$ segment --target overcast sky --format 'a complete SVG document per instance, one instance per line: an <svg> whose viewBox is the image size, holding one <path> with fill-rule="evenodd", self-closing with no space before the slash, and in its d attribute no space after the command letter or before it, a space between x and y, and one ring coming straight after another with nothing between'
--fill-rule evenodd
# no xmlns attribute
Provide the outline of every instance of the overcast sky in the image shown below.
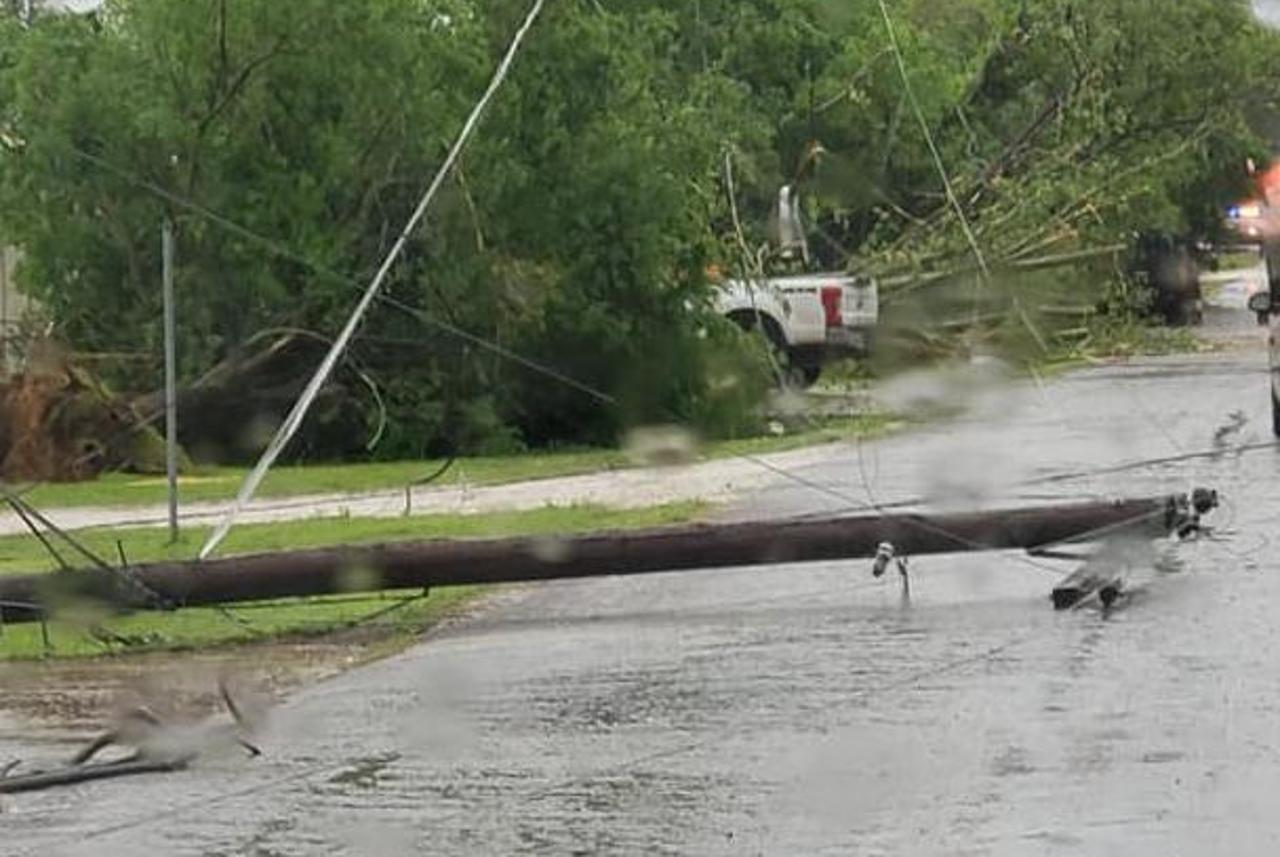
<svg viewBox="0 0 1280 857"><path fill-rule="evenodd" d="M1261 19L1280 27L1280 0L1252 0L1256 12ZM101 4L102 0L42 0L44 6L48 8L55 8L79 11L95 8ZM1169 0L1169 2L1177 2L1177 0Z"/></svg>
<svg viewBox="0 0 1280 857"><path fill-rule="evenodd" d="M43 4L46 8L57 9L64 9L72 11L84 11L95 8L101 5L102 0L44 0Z"/></svg>
<svg viewBox="0 0 1280 857"><path fill-rule="evenodd" d="M1260 17L1280 27L1280 0L1253 0L1254 7ZM101 0L44 0L44 6L55 8L65 8L79 10L96 7L101 4ZM1177 0L1170 0L1171 3Z"/></svg>

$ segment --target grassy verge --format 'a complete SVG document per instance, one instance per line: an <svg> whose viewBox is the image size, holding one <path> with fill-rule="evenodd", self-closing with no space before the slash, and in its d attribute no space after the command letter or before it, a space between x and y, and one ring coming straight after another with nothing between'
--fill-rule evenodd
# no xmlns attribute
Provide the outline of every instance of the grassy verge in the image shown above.
<svg viewBox="0 0 1280 857"><path fill-rule="evenodd" d="M0 660L46 657L81 657L131 651L190 648L327 633L357 627L394 647L473 599L480 591L473 586L433 590L427 598L405 601L412 593L381 592L364 595L285 600L234 606L228 610L198 608L168 613L146 613L110 618L87 616L53 622L48 627L50 647L45 644L39 624L7 625L0 634ZM706 511L703 503L681 503L637 510L612 510L591 506L546 509L478 516L448 515L401 519L332 519L237 527L228 539L226 554L428 538L567 534L613 529L629 529L690 521ZM187 531L179 545L169 546L162 528L88 530L77 534L85 545L104 557L115 557L119 539L132 563L193 555L206 532L197 528ZM0 573L52 571L54 564L35 539L16 536L0 538ZM107 632L91 634L90 625Z"/></svg>
<svg viewBox="0 0 1280 857"><path fill-rule="evenodd" d="M1142 356L1156 356L1199 352L1213 349L1211 344L1197 337L1194 328L1177 328L1133 324L1112 327L1098 326L1090 330L1088 337L1078 343L1061 346L1034 366L1043 375L1052 375L1074 368L1104 361Z"/></svg>
<svg viewBox="0 0 1280 857"><path fill-rule="evenodd" d="M1225 253L1217 255L1217 270L1223 270L1252 269L1257 267L1261 261L1260 253L1249 251L1241 251L1243 252Z"/></svg>
<svg viewBox="0 0 1280 857"><path fill-rule="evenodd" d="M257 495L263 497L285 497L318 494L352 493L401 488L434 472L445 462L436 460L323 465L284 466L272 469ZM489 485L626 468L636 465L624 451L613 449L590 449L572 451L458 459L433 485ZM166 502L167 486L164 477L112 473L92 482L42 485L26 496L35 506L48 509L82 506L131 506L158 505ZM701 452L707 459L778 451L884 432L893 422L883 414L826 421L795 433L708 444ZM232 499L246 471L241 468L208 468L179 478L182 503Z"/></svg>
<svg viewBox="0 0 1280 857"><path fill-rule="evenodd" d="M430 475L445 463L440 460L282 466L271 469L257 494L262 497L285 497L317 494L354 493L401 487ZM487 485L620 468L629 465L625 454L615 450L586 450L578 451L459 459L433 485ZM165 477L118 473L105 475L91 482L41 485L26 496L36 506L47 508L83 506L133 506L163 504L167 498L167 485ZM179 477L180 496L184 503L232 499L247 471L240 467L210 467Z"/></svg>
<svg viewBox="0 0 1280 857"><path fill-rule="evenodd" d="M729 458L747 455L758 455L785 451L835 442L872 438L884 435L904 425L906 421L895 416L878 414L856 417L844 417L832 419L804 420L797 429L783 435L717 442L707 456L713 458Z"/></svg>

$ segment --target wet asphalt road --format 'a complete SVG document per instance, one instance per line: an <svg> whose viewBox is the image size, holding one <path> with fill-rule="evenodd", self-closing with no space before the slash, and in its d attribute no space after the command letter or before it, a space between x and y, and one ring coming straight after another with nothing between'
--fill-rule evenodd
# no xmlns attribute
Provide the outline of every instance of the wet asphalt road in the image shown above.
<svg viewBox="0 0 1280 857"><path fill-rule="evenodd" d="M1206 449L1235 411L1245 419L1231 443L1270 439L1264 355L1257 344L1219 354L1153 359L1081 372L1045 383L991 386L972 378L973 412L912 434L845 450L796 476L824 488L783 480L728 515L793 514L926 495L938 506L968 506L1217 487L1226 497L1214 539L1159 547L1134 572L1147 583L1127 609L1105 618L1092 610L1053 614L1047 591L1071 566L1010 553L919 558L908 603L894 581L872 582L866 561L566 583L507 590L479 615L439 631L420 647L304 692L276 714L263 759L217 758L181 775L10 798L0 814L0 854L81 855L718 854L888 854L1270 855L1280 852L1280 618L1280 564L1271 539L1279 518L1280 452L1275 449L1032 484L1028 480ZM1248 341L1260 335L1238 314L1213 321Z"/></svg>

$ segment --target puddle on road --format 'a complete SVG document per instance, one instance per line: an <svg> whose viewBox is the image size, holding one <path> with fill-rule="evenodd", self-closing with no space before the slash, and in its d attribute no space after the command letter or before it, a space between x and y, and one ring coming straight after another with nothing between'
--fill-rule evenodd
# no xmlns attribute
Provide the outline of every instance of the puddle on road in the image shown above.
<svg viewBox="0 0 1280 857"><path fill-rule="evenodd" d="M340 785L349 785L364 788L376 788L379 781L379 775L402 757L400 753L390 753L355 761L350 766L334 774L327 779L328 783Z"/></svg>

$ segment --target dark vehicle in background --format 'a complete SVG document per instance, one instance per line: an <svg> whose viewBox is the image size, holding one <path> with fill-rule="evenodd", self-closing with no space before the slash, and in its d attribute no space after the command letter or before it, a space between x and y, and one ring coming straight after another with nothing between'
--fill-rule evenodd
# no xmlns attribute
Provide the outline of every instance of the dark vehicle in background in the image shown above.
<svg viewBox="0 0 1280 857"><path fill-rule="evenodd" d="M1259 323L1269 326L1268 351L1271 405L1274 434L1280 438L1280 247L1268 245L1264 254L1268 271L1268 289L1254 293L1248 300L1248 307L1257 314Z"/></svg>
<svg viewBox="0 0 1280 857"><path fill-rule="evenodd" d="M1280 161L1273 160L1265 170L1259 171L1251 159L1247 164L1247 170L1253 185L1251 197L1228 207L1226 214L1226 226L1239 240L1261 244L1274 241L1280 237Z"/></svg>
<svg viewBox="0 0 1280 857"><path fill-rule="evenodd" d="M1130 270L1136 280L1150 289L1153 296L1152 310L1167 324L1174 326L1198 325L1203 319L1203 304L1196 248L1189 241L1164 233L1144 233L1137 236Z"/></svg>

